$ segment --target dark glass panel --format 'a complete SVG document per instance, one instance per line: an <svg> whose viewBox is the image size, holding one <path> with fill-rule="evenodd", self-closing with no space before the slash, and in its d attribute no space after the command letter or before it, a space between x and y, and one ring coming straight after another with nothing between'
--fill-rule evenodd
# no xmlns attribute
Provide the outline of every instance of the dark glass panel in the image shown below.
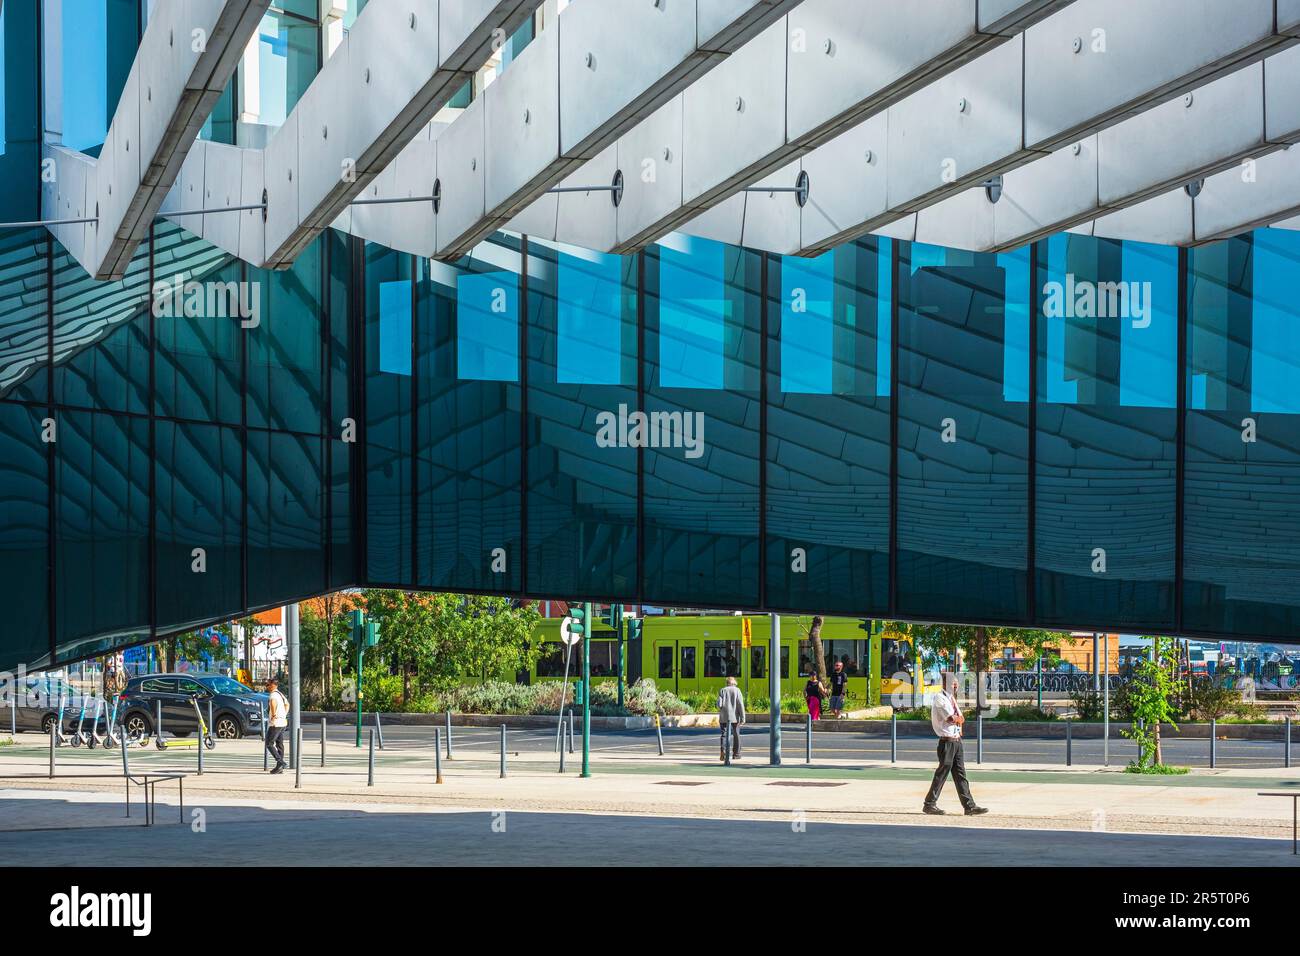
<svg viewBox="0 0 1300 956"><path fill-rule="evenodd" d="M50 637L48 612L49 512L48 445L42 441L42 421L46 411L0 402L0 483L0 597L6 610L6 623L0 639L0 670L13 670L21 663L30 668L49 665Z"/></svg>
<svg viewBox="0 0 1300 956"><path fill-rule="evenodd" d="M322 292L321 253L322 243L318 240L306 249L286 271L250 270L249 277L254 287L249 294L257 297L261 307L255 326L246 330L248 354L247 422L250 426L317 434L322 431Z"/></svg>
<svg viewBox="0 0 1300 956"><path fill-rule="evenodd" d="M72 411L59 413L56 447L56 585L57 658L73 658L146 638L149 633L149 425L145 418Z"/></svg>
<svg viewBox="0 0 1300 956"><path fill-rule="evenodd" d="M170 288L155 305L155 410L158 415L192 420L239 424L243 413L243 377L241 349L245 334L240 316L244 304L252 302L242 284L242 267L220 250L176 226L159 224L154 231L155 263L154 280L156 301L164 285Z"/></svg>
<svg viewBox="0 0 1300 956"><path fill-rule="evenodd" d="M26 231L0 231L0 398L40 402L48 399L49 371L47 254L50 244L43 229Z"/></svg>
<svg viewBox="0 0 1300 956"><path fill-rule="evenodd" d="M529 241L528 328L528 583L530 592L613 598L634 596L636 586L637 451L614 442L619 418L636 407L637 301L635 257L617 257Z"/></svg>
<svg viewBox="0 0 1300 956"><path fill-rule="evenodd" d="M150 325L149 242L140 243L122 280L111 282L97 281L57 245L54 266L53 346L54 352L54 402L96 410L146 414L148 410Z"/></svg>
<svg viewBox="0 0 1300 956"><path fill-rule="evenodd" d="M248 603L251 608L276 605L324 591L325 571L324 484L321 457L322 439L318 437L248 430L247 498L248 502Z"/></svg>
<svg viewBox="0 0 1300 956"><path fill-rule="evenodd" d="M411 557L412 508L411 427L411 335L412 293L409 256L367 243L365 251L365 398L367 571L367 580L377 583L398 584L411 582L413 575Z"/></svg>
<svg viewBox="0 0 1300 956"><path fill-rule="evenodd" d="M848 244L814 259L772 257L769 261L767 460L767 595L769 607L830 612L886 610L889 598L889 500L890 474L889 369L880 352L890 333L892 264L889 240L869 240Z"/></svg>
<svg viewBox="0 0 1300 956"><path fill-rule="evenodd" d="M354 446L338 440L330 440L327 445L329 452L330 482L330 574L329 587L335 588L359 583L356 566L352 498L352 450Z"/></svg>
<svg viewBox="0 0 1300 956"><path fill-rule="evenodd" d="M451 265L432 260L420 262L418 318L418 388L419 418L417 502L418 583L432 587L516 591L521 587L522 472L519 369L520 261L517 239L498 238L481 244L472 254Z"/></svg>
<svg viewBox="0 0 1300 956"><path fill-rule="evenodd" d="M761 257L758 253L677 234L646 253L645 328L645 421L628 425L629 439L644 442L644 591L647 599L665 603L755 607L759 598L759 451L761 316Z"/></svg>
<svg viewBox="0 0 1300 956"><path fill-rule="evenodd" d="M238 612L242 607L242 544L244 523L243 484L243 450L237 430L218 426L174 423L159 420L156 424L155 488L156 492L157 630L178 630ZM202 549L202 566L195 550Z"/></svg>
<svg viewBox="0 0 1300 956"><path fill-rule="evenodd" d="M1171 629L1173 622L1176 486L1177 248L1061 234L1039 244L1038 414L1036 501L1037 615L1045 623L1076 627L1112 624L1135 628Z"/></svg>
<svg viewBox="0 0 1300 956"><path fill-rule="evenodd" d="M1187 629L1234 635L1292 638L1300 631L1300 390L1300 309L1295 296L1297 268L1300 263L1300 232L1265 229L1189 251L1187 401L1184 495L1184 625Z"/></svg>
<svg viewBox="0 0 1300 956"><path fill-rule="evenodd" d="M929 620L1021 621L1027 617L1028 487L1029 249L1006 255L974 254L918 244L899 246L897 610Z"/></svg>

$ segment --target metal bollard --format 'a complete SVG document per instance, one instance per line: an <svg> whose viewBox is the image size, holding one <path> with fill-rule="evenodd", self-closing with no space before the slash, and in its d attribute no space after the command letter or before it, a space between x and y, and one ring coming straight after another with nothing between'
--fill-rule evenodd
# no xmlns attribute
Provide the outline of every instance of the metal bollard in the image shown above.
<svg viewBox="0 0 1300 956"><path fill-rule="evenodd" d="M267 741L267 721L266 708L264 704L259 704L260 710L260 720L262 732L263 772L267 771L270 767L268 762L269 756L266 745Z"/></svg>
<svg viewBox="0 0 1300 956"><path fill-rule="evenodd" d="M161 701L157 701L156 704L156 726L155 724L156 736L158 739L162 739L163 729L162 710Z"/></svg>
<svg viewBox="0 0 1300 956"><path fill-rule="evenodd" d="M16 741L16 723L17 701L16 692L10 704L11 728L11 737Z"/></svg>
<svg viewBox="0 0 1300 956"><path fill-rule="evenodd" d="M204 771L204 757L203 753L205 749L203 735L199 729L196 729L197 744L195 748L197 753L197 771L198 775L203 775Z"/></svg>
<svg viewBox="0 0 1300 956"><path fill-rule="evenodd" d="M369 732L368 771L368 776L367 787L374 787L375 747L375 733L373 727Z"/></svg>
<svg viewBox="0 0 1300 956"><path fill-rule="evenodd" d="M294 742L295 766L295 789L301 789L301 774L302 762L299 758L301 751L303 728L300 726L296 729Z"/></svg>
<svg viewBox="0 0 1300 956"><path fill-rule="evenodd" d="M977 747L976 760L977 764L982 764L983 744L983 711L977 711Z"/></svg>
<svg viewBox="0 0 1300 956"><path fill-rule="evenodd" d="M380 713L376 710L375 715L375 722L378 735L378 744L381 751L384 749L384 741L382 729L382 725L380 717Z"/></svg>
<svg viewBox="0 0 1300 956"><path fill-rule="evenodd" d="M213 704L212 700L209 700L207 706L207 728L209 734L214 734L213 719L214 715Z"/></svg>
<svg viewBox="0 0 1300 956"><path fill-rule="evenodd" d="M806 720L806 754L805 763L810 764L812 760L813 750L813 721L810 713Z"/></svg>
<svg viewBox="0 0 1300 956"><path fill-rule="evenodd" d="M325 768L326 762L327 721L327 718L323 717L320 720L320 766Z"/></svg>
<svg viewBox="0 0 1300 956"><path fill-rule="evenodd" d="M559 750L559 755L560 759L559 764L559 772L562 776L565 772L566 754L566 748L562 745Z"/></svg>
<svg viewBox="0 0 1300 956"><path fill-rule="evenodd" d="M452 744L452 717L450 709L446 713L446 757L449 761L453 759Z"/></svg>
<svg viewBox="0 0 1300 956"><path fill-rule="evenodd" d="M1288 715L1285 719L1284 756L1284 765L1287 769L1291 767L1291 732L1292 720Z"/></svg>
<svg viewBox="0 0 1300 956"><path fill-rule="evenodd" d="M570 754L574 753L575 723L575 719L574 708L571 707L569 711L568 734L568 745Z"/></svg>
<svg viewBox="0 0 1300 956"><path fill-rule="evenodd" d="M896 713L891 713L890 738L890 757L891 763L897 763L897 717Z"/></svg>
<svg viewBox="0 0 1300 956"><path fill-rule="evenodd" d="M435 767L436 775L435 784L443 784L441 768L441 749L440 732L439 728L434 727L435 737L434 741L435 747Z"/></svg>
<svg viewBox="0 0 1300 956"><path fill-rule="evenodd" d="M722 734L721 741L724 761L726 766L730 767L732 762L732 753L733 745L732 741L733 725L726 723L721 724Z"/></svg>
<svg viewBox="0 0 1300 956"><path fill-rule="evenodd" d="M55 777L56 761L55 753L57 744L57 735L58 731L57 718L51 723L50 738L49 767L49 776L51 779Z"/></svg>
<svg viewBox="0 0 1300 956"><path fill-rule="evenodd" d="M500 726L500 777L505 778L507 774L506 771L506 735L507 729L505 723Z"/></svg>
<svg viewBox="0 0 1300 956"><path fill-rule="evenodd" d="M655 716L655 725L657 737L658 751L658 756L663 756L665 752L662 733L661 720L661 715L657 714Z"/></svg>
<svg viewBox="0 0 1300 956"><path fill-rule="evenodd" d="M1211 717L1210 726L1210 769L1216 768L1217 748L1217 720Z"/></svg>
<svg viewBox="0 0 1300 956"><path fill-rule="evenodd" d="M1072 766L1072 721L1066 721L1066 766Z"/></svg>

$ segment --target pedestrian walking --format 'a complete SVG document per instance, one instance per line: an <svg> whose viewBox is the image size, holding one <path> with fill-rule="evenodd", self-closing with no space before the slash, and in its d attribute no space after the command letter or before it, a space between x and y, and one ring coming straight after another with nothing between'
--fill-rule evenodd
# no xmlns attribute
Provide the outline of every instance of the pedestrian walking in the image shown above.
<svg viewBox="0 0 1300 956"><path fill-rule="evenodd" d="M962 731L965 719L958 706L955 694L957 676L951 672L942 673L943 690L933 696L931 709L932 727L938 739L938 765L923 807L925 814L944 815L944 811L937 806L938 797L950 773L958 790L958 795L967 816L988 813L986 808L978 806L971 794L965 770L962 737Z"/></svg>
<svg viewBox="0 0 1300 956"><path fill-rule="evenodd" d="M283 736L288 725L289 705L284 695L279 692L277 679L273 678L267 683L268 699L268 712L266 736L266 749L275 760L275 766L269 771L273 774L282 773L285 768Z"/></svg>
<svg viewBox="0 0 1300 956"><path fill-rule="evenodd" d="M720 760L726 761L730 737L733 759L739 759L741 755L740 736L740 728L746 720L746 714L743 694L737 684L737 679L733 676L727 678L725 686L720 690L717 702L721 732L721 745Z"/></svg>
<svg viewBox="0 0 1300 956"><path fill-rule="evenodd" d="M843 661L837 660L834 664L833 670L829 678L830 684L830 707L832 718L840 718L845 707L845 700L848 675L844 667Z"/></svg>
<svg viewBox="0 0 1300 956"><path fill-rule="evenodd" d="M826 692L825 688L819 681L816 674L812 674L805 686L805 697L810 719L817 722L821 716L821 704Z"/></svg>

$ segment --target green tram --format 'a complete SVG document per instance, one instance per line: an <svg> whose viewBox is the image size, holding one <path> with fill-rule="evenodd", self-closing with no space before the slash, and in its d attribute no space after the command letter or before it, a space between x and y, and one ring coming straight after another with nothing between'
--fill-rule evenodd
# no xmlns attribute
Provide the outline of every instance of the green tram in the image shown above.
<svg viewBox="0 0 1300 956"><path fill-rule="evenodd" d="M719 690L728 676L735 676L743 690L767 696L769 616L717 615L648 616L642 619L640 639L625 640L625 669L628 685L643 677L654 679L658 687L681 695ZM911 655L908 643L882 638L880 621L856 618L826 617L821 636L829 674L834 661L842 661L849 674L848 694L857 707L876 702L901 689L910 689ZM812 645L808 637L812 616L781 615L781 669L782 695L801 695L808 677L814 671ZM560 619L545 619L533 630L533 640L542 642L544 652L527 676L530 682L564 679L567 647L560 641ZM591 639L591 672L593 681L617 677L619 647L614 632L597 616ZM581 662L576 650L569 662L569 678L579 676ZM743 636L747 620L750 633L749 641Z"/></svg>

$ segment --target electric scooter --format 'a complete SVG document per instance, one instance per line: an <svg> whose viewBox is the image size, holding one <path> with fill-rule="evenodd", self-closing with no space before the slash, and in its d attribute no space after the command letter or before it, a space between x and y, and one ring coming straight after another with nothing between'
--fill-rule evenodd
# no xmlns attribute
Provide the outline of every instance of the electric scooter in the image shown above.
<svg viewBox="0 0 1300 956"><path fill-rule="evenodd" d="M78 734L82 739L87 748L92 750L103 744L104 740L98 733L98 723L101 706L103 702L101 698L95 697L91 722L88 730L82 731L79 724Z"/></svg>
<svg viewBox="0 0 1300 956"><path fill-rule="evenodd" d="M61 693L59 700L59 706L56 720L55 731L56 746L60 747L67 746L79 746L79 737L76 735L66 735L63 730L64 726L65 700ZM83 715L84 713L84 703L83 705Z"/></svg>
<svg viewBox="0 0 1300 956"><path fill-rule="evenodd" d="M197 702L197 697L191 696L190 701L195 713L199 731L196 737L191 739L166 738L160 720L155 737L155 746L161 751L170 748L185 748L202 746L209 751L215 749L216 743L215 739L210 733Z"/></svg>
<svg viewBox="0 0 1300 956"><path fill-rule="evenodd" d="M86 711L87 699L83 694L82 704L76 728L70 738L70 743L73 748L79 748L86 742L83 728Z"/></svg>

